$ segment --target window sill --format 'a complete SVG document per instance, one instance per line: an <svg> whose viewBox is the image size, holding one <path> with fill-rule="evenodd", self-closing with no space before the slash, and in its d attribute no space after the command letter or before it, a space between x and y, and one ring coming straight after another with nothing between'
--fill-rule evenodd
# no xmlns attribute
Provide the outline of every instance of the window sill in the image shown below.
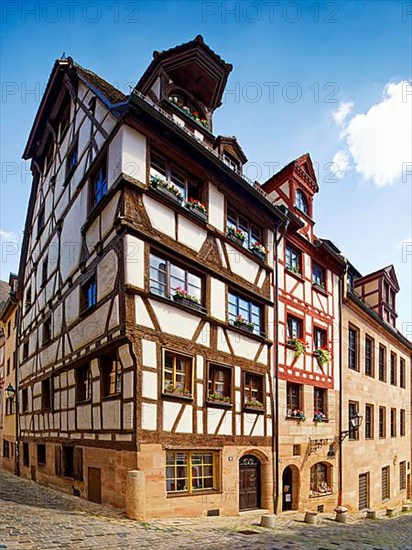
<svg viewBox="0 0 412 550"><path fill-rule="evenodd" d="M322 287L323 286L316 284L318 283L312 283L312 288L318 292L324 295L324 296L328 296L328 294L326 288Z"/></svg>
<svg viewBox="0 0 412 550"><path fill-rule="evenodd" d="M309 498L316 498L325 497L333 495L333 494L332 490L331 492L322 493L312 494L314 495L309 495Z"/></svg>
<svg viewBox="0 0 412 550"><path fill-rule="evenodd" d="M214 495L221 494L221 491L216 489L205 489L203 490L196 490L191 492L187 491L184 491L168 493L166 495L167 498L186 497L191 497L199 495L199 496L212 494Z"/></svg>
<svg viewBox="0 0 412 550"><path fill-rule="evenodd" d="M76 406L79 405L84 405L91 404L92 400L91 398L86 398L88 399L80 400L76 400L75 402Z"/></svg>
<svg viewBox="0 0 412 550"><path fill-rule="evenodd" d="M92 311L96 309L97 305L97 303L90 306L88 307L79 312L79 317L83 317L87 315L92 312Z"/></svg>
<svg viewBox="0 0 412 550"><path fill-rule="evenodd" d="M258 334L246 328L243 328L239 326L237 326L231 322L229 322L228 325L230 328L241 334L246 335L252 338L258 339L261 341L268 342L268 340L265 333L261 332Z"/></svg>
<svg viewBox="0 0 412 550"><path fill-rule="evenodd" d="M102 401L108 401L116 399L119 399L121 395L121 392L119 392L105 396L102 395L101 398Z"/></svg>
<svg viewBox="0 0 412 550"><path fill-rule="evenodd" d="M177 392L173 392L163 391L162 394L162 398L164 398L169 399L167 398L185 401L189 402L193 402L193 396L191 395L185 395Z"/></svg>
<svg viewBox="0 0 412 550"><path fill-rule="evenodd" d="M233 403L231 403L220 401L216 401L207 399L205 402L208 407L220 408L225 409L230 409L233 407Z"/></svg>
<svg viewBox="0 0 412 550"><path fill-rule="evenodd" d="M265 410L264 407L256 407L244 405L243 410L245 413L264 414Z"/></svg>
<svg viewBox="0 0 412 550"><path fill-rule="evenodd" d="M293 271L287 267L285 267L286 272L290 275L294 277L301 282L304 282L304 278L302 274L301 273L297 273Z"/></svg>
<svg viewBox="0 0 412 550"><path fill-rule="evenodd" d="M208 312L206 308L200 304L186 304L181 301L175 300L174 297L168 298L158 294L151 289L149 289L150 296L163 302L176 307L185 311L190 311L198 315L207 316Z"/></svg>
<svg viewBox="0 0 412 550"><path fill-rule="evenodd" d="M243 246L243 242L235 237L233 237L226 233L226 240L229 244L233 244L240 250L255 261L264 266L268 269L267 257L263 259L262 255L247 248Z"/></svg>
<svg viewBox="0 0 412 550"><path fill-rule="evenodd" d="M297 417L291 416L287 416L286 415L285 420L289 421L293 421L302 422L306 421L306 418L304 419Z"/></svg>
<svg viewBox="0 0 412 550"><path fill-rule="evenodd" d="M325 423L329 423L329 419L328 418L321 420L320 420L313 418L313 422L319 424Z"/></svg>

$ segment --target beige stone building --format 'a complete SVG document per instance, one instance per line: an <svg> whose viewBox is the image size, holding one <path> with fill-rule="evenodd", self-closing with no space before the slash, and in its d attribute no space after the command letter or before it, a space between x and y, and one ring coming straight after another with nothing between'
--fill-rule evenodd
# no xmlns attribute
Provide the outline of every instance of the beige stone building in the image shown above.
<svg viewBox="0 0 412 550"><path fill-rule="evenodd" d="M399 506L411 497L411 367L412 345L396 328L396 297L399 287L393 265L363 277L349 264L348 271L348 282L342 307L343 351L342 390L342 431L347 431L350 425L349 420L357 412L362 418L359 431L351 430L342 443L342 503L352 511L393 507Z"/></svg>
<svg viewBox="0 0 412 550"><path fill-rule="evenodd" d="M10 389L16 390L17 385L16 380L16 353L18 317L18 302L16 297L17 283L17 276L11 275L9 281L9 295L0 312L0 317L1 329L3 333L1 353L2 357L2 376L0 372L0 459L0 464L2 468L14 472L16 468L16 434L16 393L13 395Z"/></svg>

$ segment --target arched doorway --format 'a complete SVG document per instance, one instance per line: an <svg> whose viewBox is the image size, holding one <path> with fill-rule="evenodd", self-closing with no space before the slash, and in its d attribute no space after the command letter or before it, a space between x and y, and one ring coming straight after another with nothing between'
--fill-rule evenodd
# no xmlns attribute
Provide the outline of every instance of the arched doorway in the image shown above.
<svg viewBox="0 0 412 550"><path fill-rule="evenodd" d="M299 481L299 476L297 468L294 466L288 466L283 470L282 481L282 510L285 511L297 509L297 505L296 498L299 493L299 489L298 485Z"/></svg>
<svg viewBox="0 0 412 550"><path fill-rule="evenodd" d="M252 455L244 455L239 462L239 510L251 510L260 508L261 504L261 494L260 471L260 462L258 458Z"/></svg>

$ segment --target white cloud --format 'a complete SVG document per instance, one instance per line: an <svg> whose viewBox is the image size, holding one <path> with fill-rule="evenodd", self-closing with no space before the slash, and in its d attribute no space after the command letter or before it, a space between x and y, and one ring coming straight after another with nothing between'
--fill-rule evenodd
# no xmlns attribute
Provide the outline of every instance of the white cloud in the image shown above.
<svg viewBox="0 0 412 550"><path fill-rule="evenodd" d="M402 177L402 172L407 163L412 163L412 98L406 92L410 84L406 81L397 83L390 83L385 86L382 101L370 107L366 114L358 114L354 116L345 124L349 107L344 107L347 103L341 104L339 108L333 115L336 122L345 132L340 136L345 139L355 170L367 180L371 180L377 187L383 187L394 183ZM341 155L341 151L336 154Z"/></svg>
<svg viewBox="0 0 412 550"><path fill-rule="evenodd" d="M333 164L333 171L334 175L340 179L342 179L346 173L351 168L350 163L350 159L348 153L344 150L339 150L334 156L332 160Z"/></svg>
<svg viewBox="0 0 412 550"><path fill-rule="evenodd" d="M8 241L13 242L17 242L18 238L15 232L10 232L0 229L0 239L5 242Z"/></svg>
<svg viewBox="0 0 412 550"><path fill-rule="evenodd" d="M354 104L351 102L340 102L339 105L338 109L334 112L333 113L333 117L338 126L343 127L346 120L346 119L351 112L353 108Z"/></svg>

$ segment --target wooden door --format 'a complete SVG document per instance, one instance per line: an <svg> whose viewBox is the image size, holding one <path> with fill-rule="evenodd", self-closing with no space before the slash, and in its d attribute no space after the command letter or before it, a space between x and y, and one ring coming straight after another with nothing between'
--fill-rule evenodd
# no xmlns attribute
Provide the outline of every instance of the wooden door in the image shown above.
<svg viewBox="0 0 412 550"><path fill-rule="evenodd" d="M98 468L88 467L88 500L97 503L101 503L101 469Z"/></svg>
<svg viewBox="0 0 412 550"><path fill-rule="evenodd" d="M239 464L239 474L240 478L239 487L239 509L242 510L260 509L260 501L261 497L260 492L260 461L255 457L251 455L247 455L242 457Z"/></svg>
<svg viewBox="0 0 412 550"><path fill-rule="evenodd" d="M369 506L369 477L368 473L359 475L359 510L366 510Z"/></svg>
<svg viewBox="0 0 412 550"><path fill-rule="evenodd" d="M282 492L283 496L282 501L282 507L283 511L292 510L292 481L293 477L291 468L289 466L284 469L282 480Z"/></svg>

